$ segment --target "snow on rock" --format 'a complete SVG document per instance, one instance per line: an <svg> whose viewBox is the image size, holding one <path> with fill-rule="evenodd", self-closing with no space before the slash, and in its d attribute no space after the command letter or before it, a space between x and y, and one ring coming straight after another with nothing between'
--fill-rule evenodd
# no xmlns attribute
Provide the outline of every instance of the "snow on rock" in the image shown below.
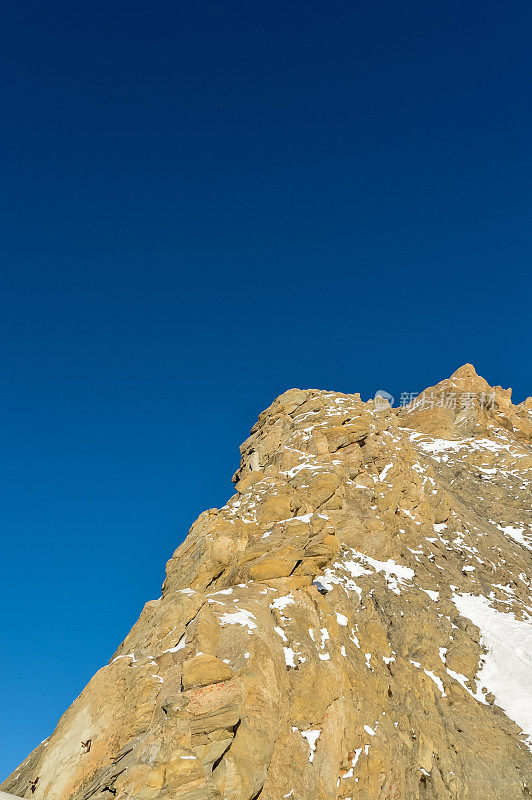
<svg viewBox="0 0 532 800"><path fill-rule="evenodd" d="M481 643L488 650L477 676L478 688L486 687L494 696L496 704L501 707L508 717L518 724L527 736L528 743L532 750L532 621L530 617L525 620L518 620L513 613L500 612L493 608L487 598L481 595L455 594L452 599L460 615L469 618L481 631ZM475 695L479 699L479 689Z"/></svg>
<svg viewBox="0 0 532 800"><path fill-rule="evenodd" d="M378 573L383 571L388 587L396 594L400 594L400 586L403 586L405 581L411 581L415 575L415 571L408 567L398 564L391 559L384 561L380 561L355 550L351 550L353 556L359 560L364 564L371 566ZM372 573L369 571L354 561L347 561L342 564L355 577Z"/></svg>
<svg viewBox="0 0 532 800"><path fill-rule="evenodd" d="M435 683L439 690L442 697L447 697L442 680L437 676L432 671L425 668L424 673Z"/></svg>
<svg viewBox="0 0 532 800"><path fill-rule="evenodd" d="M280 626L274 626L274 629L284 642L288 641L287 637L283 630Z"/></svg>
<svg viewBox="0 0 532 800"><path fill-rule="evenodd" d="M523 534L525 529L523 527L519 528L511 525L504 526L498 525L498 528L502 531L504 535L508 536L521 545L528 549L532 551L532 546L526 539Z"/></svg>
<svg viewBox="0 0 532 800"><path fill-rule="evenodd" d="M309 757L309 762L313 762L316 745L318 739L321 733L321 729L309 729L300 731L302 737L306 739L309 745L310 750Z"/></svg>
<svg viewBox="0 0 532 800"><path fill-rule="evenodd" d="M384 481L388 472L393 465L393 463L388 463L384 468L380 474L379 477L380 482Z"/></svg>
<svg viewBox="0 0 532 800"><path fill-rule="evenodd" d="M283 649L285 657L285 662L287 666L292 667L296 666L295 658L296 654L292 648L284 646Z"/></svg>
<svg viewBox="0 0 532 800"><path fill-rule="evenodd" d="M163 651L163 653L174 653L184 648L186 644L186 635L184 635L176 645L176 646Z"/></svg>
<svg viewBox="0 0 532 800"><path fill-rule="evenodd" d="M276 609L280 611L284 610L288 605L295 604L295 600L291 592L290 594L277 598L270 603L270 608Z"/></svg>
<svg viewBox="0 0 532 800"><path fill-rule="evenodd" d="M237 609L233 612L224 613L220 618L220 622L222 625L227 624L238 624L247 627L251 630L257 628L257 624L253 620L257 619L250 611L243 609Z"/></svg>
<svg viewBox="0 0 532 800"><path fill-rule="evenodd" d="M342 775L342 779L347 779L353 777L354 772L354 768L356 765L362 752L362 748L357 748L354 753L354 755L351 761L351 768Z"/></svg>
<svg viewBox="0 0 532 800"><path fill-rule="evenodd" d="M135 663L137 660L132 652L129 654L123 654L115 657L110 663L114 663L120 659L125 658L130 658L132 659L132 663Z"/></svg>
<svg viewBox="0 0 532 800"><path fill-rule="evenodd" d="M532 738L530 634L525 612L532 614L530 559L532 543L532 400L513 406L509 391L496 388L493 408L476 411L487 386L468 365L429 393L445 405L416 411L376 409L374 401L332 392L290 390L261 415L241 450L241 464L234 476L237 490L225 506L202 513L168 563L162 598L150 602L113 659L63 717L55 733L1 787L21 798L39 777L35 800L50 786L55 800L65 800L79 792L84 772L101 794L111 787L119 744L133 742L119 757L121 798L138 798L146 788L146 741L159 742L163 717L169 746L151 748L149 768L162 778L156 791L166 796L218 793L232 799L243 786L248 795L296 800L412 797L523 800L531 761L520 727ZM96 744L87 759L79 743L93 736ZM467 414L459 407L461 391L471 400Z"/></svg>

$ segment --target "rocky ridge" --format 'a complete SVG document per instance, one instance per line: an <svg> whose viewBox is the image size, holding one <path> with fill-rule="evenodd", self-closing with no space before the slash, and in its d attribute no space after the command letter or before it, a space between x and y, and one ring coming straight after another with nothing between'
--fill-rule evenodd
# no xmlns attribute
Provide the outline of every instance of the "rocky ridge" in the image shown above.
<svg viewBox="0 0 532 800"><path fill-rule="evenodd" d="M264 411L241 448L241 465L233 478L237 490L224 507L203 512L169 562L161 599L148 602L128 636L61 718L56 729L1 786L4 791L36 800L100 800L109 796L145 800L331 800L433 798L440 800L518 800L532 793L532 634L531 630L532 470L532 398L513 406L510 391L491 387L467 364L405 408L398 409L337 392L291 389Z"/></svg>

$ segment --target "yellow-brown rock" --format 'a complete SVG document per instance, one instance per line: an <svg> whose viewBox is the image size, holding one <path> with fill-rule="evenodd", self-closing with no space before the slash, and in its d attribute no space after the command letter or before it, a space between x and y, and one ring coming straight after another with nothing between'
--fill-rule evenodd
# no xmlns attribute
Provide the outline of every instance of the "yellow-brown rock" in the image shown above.
<svg viewBox="0 0 532 800"><path fill-rule="evenodd" d="M192 658L187 660L182 665L183 671L182 680L183 690L215 684L223 681L230 680L233 676L232 670L222 661L214 656L201 653Z"/></svg>
<svg viewBox="0 0 532 800"><path fill-rule="evenodd" d="M510 390L491 386L466 364L401 410L333 391L289 389L262 413L242 447L235 493L222 508L203 512L169 561L161 599L147 603L139 619L107 665L102 667L59 721L56 729L1 786L5 791L34 800L200 800L522 800L532 793L532 662L530 622L532 610L532 398L514 406Z"/></svg>

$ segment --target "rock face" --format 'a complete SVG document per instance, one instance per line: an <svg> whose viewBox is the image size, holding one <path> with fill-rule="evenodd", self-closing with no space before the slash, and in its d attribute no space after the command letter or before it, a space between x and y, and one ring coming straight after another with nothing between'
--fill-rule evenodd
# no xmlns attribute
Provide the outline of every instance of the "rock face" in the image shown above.
<svg viewBox="0 0 532 800"><path fill-rule="evenodd" d="M336 392L290 389L263 412L241 449L241 465L234 477L237 492L223 508L204 511L169 561L161 599L147 603L139 619L108 665L101 668L60 720L56 729L1 786L7 792L37 800L132 798L139 800L303 800L436 798L440 800L520 800L532 793L532 654L530 569L532 544L532 399L513 406L510 391L490 387L468 364L418 398L417 404L398 409Z"/></svg>

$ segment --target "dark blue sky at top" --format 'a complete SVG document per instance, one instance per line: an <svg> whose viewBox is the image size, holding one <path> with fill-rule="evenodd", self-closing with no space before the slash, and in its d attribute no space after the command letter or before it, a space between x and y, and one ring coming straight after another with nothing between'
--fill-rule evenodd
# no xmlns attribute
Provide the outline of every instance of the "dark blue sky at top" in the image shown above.
<svg viewBox="0 0 532 800"><path fill-rule="evenodd" d="M371 396L380 387L398 396L434 384L468 360L491 382L513 387L518 402L531 392L530 367L531 5L527 2L228 2L20 2L1 9L0 335L2 356L0 498L2 549L0 676L0 779L52 730L59 716L124 637L146 600L159 596L164 564L203 508L223 505L232 491L229 480L238 463L238 448L261 410L290 386L329 388Z"/></svg>

